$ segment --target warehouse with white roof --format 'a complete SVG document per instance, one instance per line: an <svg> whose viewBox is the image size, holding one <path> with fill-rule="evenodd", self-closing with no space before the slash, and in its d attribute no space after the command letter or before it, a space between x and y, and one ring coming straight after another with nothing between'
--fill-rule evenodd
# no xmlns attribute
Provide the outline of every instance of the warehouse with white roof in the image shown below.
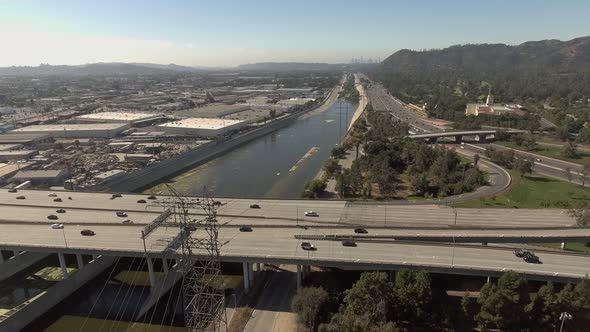
<svg viewBox="0 0 590 332"><path fill-rule="evenodd" d="M171 134L204 137L211 137L224 135L234 130L238 130L246 125L246 122L241 120L237 120L213 118L187 118L180 120L162 124L157 126L158 130Z"/></svg>
<svg viewBox="0 0 590 332"><path fill-rule="evenodd" d="M164 116L158 113L136 112L122 112L108 111L106 112L101 112L82 115L75 118L78 123L129 123L134 124L150 122L160 119Z"/></svg>
<svg viewBox="0 0 590 332"><path fill-rule="evenodd" d="M102 123L98 124L56 124L36 125L19 128L11 131L10 134L46 134L56 138L111 138L116 136L130 127L130 123Z"/></svg>

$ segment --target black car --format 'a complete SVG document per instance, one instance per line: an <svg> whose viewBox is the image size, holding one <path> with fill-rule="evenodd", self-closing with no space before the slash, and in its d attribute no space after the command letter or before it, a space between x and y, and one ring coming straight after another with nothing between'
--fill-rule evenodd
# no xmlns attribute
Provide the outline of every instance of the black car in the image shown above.
<svg viewBox="0 0 590 332"><path fill-rule="evenodd" d="M120 198L123 196L120 194L112 194L111 198L110 199Z"/></svg>
<svg viewBox="0 0 590 332"><path fill-rule="evenodd" d="M11 188L7 190L9 191L7 192L11 193L15 193L19 191L15 188Z"/></svg>
<svg viewBox="0 0 590 332"><path fill-rule="evenodd" d="M25 196L17 196L16 199L22 200L26 198Z"/></svg>
<svg viewBox="0 0 590 332"><path fill-rule="evenodd" d="M541 261L540 261L538 256L532 253L525 255L523 258L525 262L530 263L537 264L541 264Z"/></svg>
<svg viewBox="0 0 590 332"><path fill-rule="evenodd" d="M66 213L66 210L64 209L59 209L55 211L58 213Z"/></svg>
<svg viewBox="0 0 590 332"><path fill-rule="evenodd" d="M220 201L213 201L213 205L216 206L221 206L222 204L222 202Z"/></svg>
<svg viewBox="0 0 590 332"><path fill-rule="evenodd" d="M239 228L240 232L251 232L253 231L252 227L244 225Z"/></svg>
<svg viewBox="0 0 590 332"><path fill-rule="evenodd" d="M184 230L188 232L193 232L197 230L197 229L196 225L192 224L190 225L188 225L184 227Z"/></svg>
<svg viewBox="0 0 590 332"><path fill-rule="evenodd" d="M80 232L82 236L94 236L95 234L95 232L89 229L84 229Z"/></svg>
<svg viewBox="0 0 590 332"><path fill-rule="evenodd" d="M151 195L146 198L152 200L158 199L157 198L157 197L153 195Z"/></svg>
<svg viewBox="0 0 590 332"><path fill-rule="evenodd" d="M52 201L57 202L62 202L62 199L60 198L56 198Z"/></svg>
<svg viewBox="0 0 590 332"><path fill-rule="evenodd" d="M356 242L355 242L351 240L344 240L343 242L342 240L342 245L348 247L355 247L357 246Z"/></svg>
<svg viewBox="0 0 590 332"><path fill-rule="evenodd" d="M137 203L147 203L146 200L142 199L138 200L137 199Z"/></svg>
<svg viewBox="0 0 590 332"><path fill-rule="evenodd" d="M301 244L301 248L304 250L312 251L316 250L316 247L312 244L309 242L302 242Z"/></svg>
<svg viewBox="0 0 590 332"><path fill-rule="evenodd" d="M252 204L251 206L250 204L250 208L255 209L259 209L261 208L260 205L256 204Z"/></svg>
<svg viewBox="0 0 590 332"><path fill-rule="evenodd" d="M50 220L57 220L58 218L57 216L52 214L53 215L49 215L46 217Z"/></svg>
<svg viewBox="0 0 590 332"><path fill-rule="evenodd" d="M369 232L366 229L362 228L357 228L353 230L355 231L354 232L358 234L366 234Z"/></svg>

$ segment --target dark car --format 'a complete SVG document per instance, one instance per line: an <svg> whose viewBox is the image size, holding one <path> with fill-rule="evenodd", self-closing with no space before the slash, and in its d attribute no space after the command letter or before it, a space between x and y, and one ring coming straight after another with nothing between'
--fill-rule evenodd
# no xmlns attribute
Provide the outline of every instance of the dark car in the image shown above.
<svg viewBox="0 0 590 332"><path fill-rule="evenodd" d="M46 217L50 220L57 220L58 218L57 216L52 214L53 215L49 215Z"/></svg>
<svg viewBox="0 0 590 332"><path fill-rule="evenodd" d="M213 201L213 205L216 206L221 206L222 204L222 202L220 201Z"/></svg>
<svg viewBox="0 0 590 332"><path fill-rule="evenodd" d="M152 200L158 199L157 198L157 197L153 195L151 195L146 198Z"/></svg>
<svg viewBox="0 0 590 332"><path fill-rule="evenodd" d="M15 193L19 191L15 188L11 188L7 190L9 191L7 192L11 193Z"/></svg>
<svg viewBox="0 0 590 332"><path fill-rule="evenodd" d="M260 205L256 204L252 204L251 206L250 204L250 208L255 209L259 209L261 208Z"/></svg>
<svg viewBox="0 0 590 332"><path fill-rule="evenodd" d="M95 234L95 232L89 229L83 229L80 233L82 234L80 235L87 236L94 236Z"/></svg>
<svg viewBox="0 0 590 332"><path fill-rule="evenodd" d="M188 225L184 227L184 230L189 232L193 232L197 230L197 226L193 224L189 225Z"/></svg>
<svg viewBox="0 0 590 332"><path fill-rule="evenodd" d="M513 252L516 257L523 258L528 255L534 255L534 253L530 251L522 249L515 249Z"/></svg>
<svg viewBox="0 0 590 332"><path fill-rule="evenodd" d="M52 201L57 202L62 202L62 199L60 198L56 198Z"/></svg>
<svg viewBox="0 0 590 332"><path fill-rule="evenodd" d="M112 194L111 198L110 199L120 198L123 196L120 194Z"/></svg>
<svg viewBox="0 0 590 332"><path fill-rule="evenodd" d="M301 244L301 248L304 250L312 251L316 250L316 247L312 244L309 242L302 242Z"/></svg>
<svg viewBox="0 0 590 332"><path fill-rule="evenodd" d="M22 200L26 198L25 196L17 196L16 199Z"/></svg>
<svg viewBox="0 0 590 332"><path fill-rule="evenodd" d="M64 209L59 209L55 211L58 213L66 213L66 210Z"/></svg>
<svg viewBox="0 0 590 332"><path fill-rule="evenodd" d="M244 225L239 228L240 232L251 232L253 231L252 227Z"/></svg>
<svg viewBox="0 0 590 332"><path fill-rule="evenodd" d="M366 234L369 232L366 229L362 228L357 228L353 230L355 231L354 232L358 234Z"/></svg>
<svg viewBox="0 0 590 332"><path fill-rule="evenodd" d="M355 242L351 240L344 240L343 242L342 240L342 245L348 247L355 247L357 246L356 242Z"/></svg>
<svg viewBox="0 0 590 332"><path fill-rule="evenodd" d="M541 264L541 261L540 261L538 256L532 253L528 253L530 254L526 254L523 258L525 262L530 263L537 264Z"/></svg>
<svg viewBox="0 0 590 332"><path fill-rule="evenodd" d="M137 199L137 203L147 203L146 200L142 199L138 200Z"/></svg>

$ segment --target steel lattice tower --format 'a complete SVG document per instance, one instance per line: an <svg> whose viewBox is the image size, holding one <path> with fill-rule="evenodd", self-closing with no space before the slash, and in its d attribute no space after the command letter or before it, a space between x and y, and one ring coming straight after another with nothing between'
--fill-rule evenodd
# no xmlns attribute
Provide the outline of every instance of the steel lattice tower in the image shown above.
<svg viewBox="0 0 590 332"><path fill-rule="evenodd" d="M180 265L183 275L182 290L185 325L190 331L220 331L222 327L227 327L224 310L225 295L220 282L221 269L220 260L220 252L221 244L218 238L219 225L217 221L217 204L207 195L203 199L182 197L175 189L168 185L169 190L174 194L175 198L162 200L155 204L173 209L174 223L181 229L177 238L180 242L180 247L182 251L182 258ZM198 210L193 212L198 214L199 219L193 219L194 215L189 214L189 209Z"/></svg>

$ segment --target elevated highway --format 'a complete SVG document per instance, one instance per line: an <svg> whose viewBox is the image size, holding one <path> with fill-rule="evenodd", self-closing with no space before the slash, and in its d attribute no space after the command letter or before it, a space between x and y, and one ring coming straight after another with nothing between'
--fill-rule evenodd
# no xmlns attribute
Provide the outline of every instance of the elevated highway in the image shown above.
<svg viewBox="0 0 590 332"><path fill-rule="evenodd" d="M497 130L464 130L462 131L443 131L431 132L420 134L413 134L408 136L409 138L418 140L419 139L430 141L435 141L440 138L445 138L449 137L454 138L457 143L463 142L464 137L469 136L477 136L480 143L487 142L489 136L494 136L497 134ZM515 134L526 133L526 131L522 130L507 130L506 133L509 134Z"/></svg>

